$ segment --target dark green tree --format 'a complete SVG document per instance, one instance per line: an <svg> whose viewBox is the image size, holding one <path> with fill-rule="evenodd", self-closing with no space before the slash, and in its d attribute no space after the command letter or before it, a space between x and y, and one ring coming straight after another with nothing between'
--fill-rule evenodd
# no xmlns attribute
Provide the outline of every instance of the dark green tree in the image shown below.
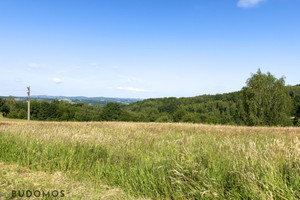
<svg viewBox="0 0 300 200"><path fill-rule="evenodd" d="M179 106L177 110L175 112L173 116L173 118L175 122L179 122L183 119L184 115L186 115L187 112L186 111L183 105Z"/></svg>
<svg viewBox="0 0 300 200"><path fill-rule="evenodd" d="M195 123L199 123L201 119L200 116L202 115L198 113L189 113L185 114L182 118L181 121L186 122Z"/></svg>
<svg viewBox="0 0 300 200"><path fill-rule="evenodd" d="M247 86L243 88L244 101L244 105L246 114L246 123L249 125L286 125L290 124L291 103L291 99L285 86L284 78L277 79L271 73L263 74L259 69L256 74L252 74L252 76L246 82Z"/></svg>
<svg viewBox="0 0 300 200"><path fill-rule="evenodd" d="M92 119L92 112L89 106L88 105L84 105L76 112L75 113L75 120L78 121L91 121Z"/></svg>
<svg viewBox="0 0 300 200"><path fill-rule="evenodd" d="M6 103L6 100L2 98L0 98L0 111L4 117L8 115L7 114L9 113L9 108Z"/></svg>
<svg viewBox="0 0 300 200"><path fill-rule="evenodd" d="M295 103L296 101L294 108L294 125L300 126L300 96L297 96L297 98L295 98Z"/></svg>
<svg viewBox="0 0 300 200"><path fill-rule="evenodd" d="M170 114L166 112L161 113L160 115L156 120L156 122L172 122L172 118Z"/></svg>
<svg viewBox="0 0 300 200"><path fill-rule="evenodd" d="M21 119L27 119L27 111L23 109L20 109L18 113L18 118Z"/></svg>
<svg viewBox="0 0 300 200"><path fill-rule="evenodd" d="M120 116L119 120L122 121L135 121L135 115L134 117L135 113L131 112L132 111L123 110L120 115Z"/></svg>
<svg viewBox="0 0 300 200"><path fill-rule="evenodd" d="M36 120L40 119L39 118L40 106L41 103L34 100L31 100L30 103L30 113L31 119Z"/></svg>
<svg viewBox="0 0 300 200"><path fill-rule="evenodd" d="M13 96L10 96L6 99L5 104L8 108L9 112L11 112L15 110L17 106L17 103Z"/></svg>
<svg viewBox="0 0 300 200"><path fill-rule="evenodd" d="M101 119L105 121L115 121L119 120L121 113L121 108L119 104L117 103L115 103L111 102L107 104L103 107L101 115Z"/></svg>
<svg viewBox="0 0 300 200"><path fill-rule="evenodd" d="M50 103L44 100L40 104L40 109L38 115L38 119L41 120L48 120L55 119L55 115L57 107L57 103L58 102L54 101Z"/></svg>

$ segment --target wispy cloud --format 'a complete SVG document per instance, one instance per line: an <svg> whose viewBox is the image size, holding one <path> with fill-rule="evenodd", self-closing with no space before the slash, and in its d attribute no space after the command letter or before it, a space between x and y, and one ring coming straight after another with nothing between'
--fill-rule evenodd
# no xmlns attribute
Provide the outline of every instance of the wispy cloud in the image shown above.
<svg viewBox="0 0 300 200"><path fill-rule="evenodd" d="M131 87L123 87L121 86L116 88L119 90L124 90L136 92L146 92L147 90L137 88Z"/></svg>
<svg viewBox="0 0 300 200"><path fill-rule="evenodd" d="M265 0L239 0L237 5L239 6L237 7L242 7L247 8L256 6L257 4Z"/></svg>
<svg viewBox="0 0 300 200"><path fill-rule="evenodd" d="M62 80L56 77L54 77L53 80L54 83L58 84L62 83Z"/></svg>
<svg viewBox="0 0 300 200"><path fill-rule="evenodd" d="M111 67L114 69L119 69L119 66L115 66L117 65Z"/></svg>
<svg viewBox="0 0 300 200"><path fill-rule="evenodd" d="M31 63L27 65L31 68L39 68L39 65L35 63Z"/></svg>
<svg viewBox="0 0 300 200"><path fill-rule="evenodd" d="M94 67L94 68L99 70L103 70L104 68L100 66L95 62L89 64Z"/></svg>

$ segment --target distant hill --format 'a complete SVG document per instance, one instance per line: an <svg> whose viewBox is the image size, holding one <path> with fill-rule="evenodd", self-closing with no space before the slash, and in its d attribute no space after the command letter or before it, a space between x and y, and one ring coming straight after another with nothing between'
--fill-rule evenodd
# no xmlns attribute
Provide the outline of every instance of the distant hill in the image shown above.
<svg viewBox="0 0 300 200"><path fill-rule="evenodd" d="M95 105L105 105L110 102L115 102L121 104L128 104L143 100L144 99L132 98L121 98L101 97L95 97L75 96L71 97L63 96L57 96L39 95L33 95L32 94L31 99L40 102L44 100L49 101L57 100L64 101L70 103L79 103L86 104L94 106ZM15 96L14 98L18 101L25 102L27 101L27 97L21 97ZM1 96L1 98L9 98L6 96Z"/></svg>
<svg viewBox="0 0 300 200"><path fill-rule="evenodd" d="M222 124L233 124L244 125L244 122L247 117L243 106L244 98L242 91L241 91L222 94L208 95L203 95L192 97L177 98L173 97L163 98L147 99L130 104L125 106L125 109L130 112L138 113L142 114L141 119L145 121L162 121L166 122L170 121L181 122L207 123ZM287 86L288 91L293 101L292 106L293 107L291 115L293 119L297 115L298 104L300 101L300 88L299 84L294 86Z"/></svg>
<svg viewBox="0 0 300 200"><path fill-rule="evenodd" d="M31 109L31 119L36 120L73 121L126 121L149 122L188 122L197 123L218 124L247 125L248 116L245 107L245 99L242 91L229 93L212 95L202 95L194 97L190 97L178 98L174 97L145 99L146 100L125 98L89 97L83 97L79 96L75 97L57 96L32 96ZM26 119L27 115L27 97L15 97L8 99L0 99L0 111L5 117L12 118ZM284 125L298 125L298 119L300 119L300 86L287 86L288 92L291 97L291 111L288 115L288 120Z"/></svg>

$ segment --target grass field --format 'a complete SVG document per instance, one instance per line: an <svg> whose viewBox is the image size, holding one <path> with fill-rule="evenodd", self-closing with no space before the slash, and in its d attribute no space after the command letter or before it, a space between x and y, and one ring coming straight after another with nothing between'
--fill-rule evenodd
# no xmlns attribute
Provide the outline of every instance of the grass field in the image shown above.
<svg viewBox="0 0 300 200"><path fill-rule="evenodd" d="M82 123L72 122L41 122L13 121L0 119L0 199L10 199L12 189L19 190L34 189L47 190L65 190L65 199L239 199L300 199L300 128L260 127L244 127L192 124L158 123L93 122Z"/></svg>

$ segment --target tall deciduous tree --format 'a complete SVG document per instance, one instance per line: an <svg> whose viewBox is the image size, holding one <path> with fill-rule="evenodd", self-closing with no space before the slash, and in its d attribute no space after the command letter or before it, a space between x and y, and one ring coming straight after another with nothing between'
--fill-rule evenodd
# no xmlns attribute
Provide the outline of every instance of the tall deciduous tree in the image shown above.
<svg viewBox="0 0 300 200"><path fill-rule="evenodd" d="M244 102L245 110L247 115L246 120L247 125L286 125L290 124L291 99L285 86L285 82L283 77L278 79L268 72L267 74L263 74L259 68L256 74L252 74L252 75L247 81L247 86L243 88Z"/></svg>

